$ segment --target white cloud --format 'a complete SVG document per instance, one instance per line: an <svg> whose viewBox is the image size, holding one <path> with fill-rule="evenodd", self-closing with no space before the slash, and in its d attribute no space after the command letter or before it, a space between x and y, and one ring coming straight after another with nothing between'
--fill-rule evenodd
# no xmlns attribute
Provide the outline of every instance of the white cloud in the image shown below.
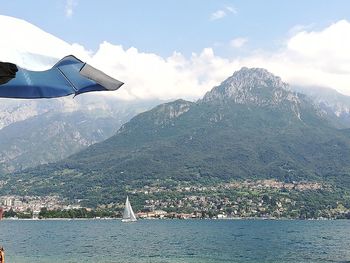
<svg viewBox="0 0 350 263"><path fill-rule="evenodd" d="M234 48L240 48L244 46L247 43L248 39L246 38L241 37L233 39L230 42L230 46Z"/></svg>
<svg viewBox="0 0 350 263"><path fill-rule="evenodd" d="M210 15L211 20L215 20L220 19L226 16L227 15L225 11L221 10L217 10L217 11L211 14L211 17Z"/></svg>
<svg viewBox="0 0 350 263"><path fill-rule="evenodd" d="M78 4L78 0L66 0L65 11L66 18L67 17L72 17L74 10L74 9Z"/></svg>
<svg viewBox="0 0 350 263"><path fill-rule="evenodd" d="M226 6L225 9L229 12L234 13L232 14L237 14L237 11L234 7L230 6Z"/></svg>
<svg viewBox="0 0 350 263"><path fill-rule="evenodd" d="M301 25L303 24L298 24L294 26L293 26L288 32L290 36L296 35L296 34L301 32L303 31L312 30L315 25L316 24Z"/></svg>
<svg viewBox="0 0 350 263"><path fill-rule="evenodd" d="M0 15L0 35L9 36L0 40L0 61L9 61L31 70L46 70L53 66L58 60L67 55L72 54L94 66L104 71L108 74L126 83L119 91L105 93L124 99L150 99L154 98L167 99L185 98L189 99L199 98L206 91L217 84L233 71L226 66L230 62L226 59L215 56L211 48L204 49L200 54L193 53L190 58L186 58L181 54L176 52L167 59L155 54L141 52L134 47L128 48L105 42L101 44L98 50L94 53L77 44L69 44L54 36L43 31L37 27L19 19Z"/></svg>
<svg viewBox="0 0 350 263"><path fill-rule="evenodd" d="M216 20L221 19L225 17L229 14L237 14L237 10L233 7L229 6L227 6L223 9L221 9L214 12L210 15L210 20Z"/></svg>
<svg viewBox="0 0 350 263"><path fill-rule="evenodd" d="M345 20L341 20L319 31L300 31L288 38L278 51L270 52L257 51L251 55L241 58L226 59L215 55L211 48L204 49L200 54L194 54L187 58L178 53L174 53L170 58L163 58L154 54L142 53L133 48L124 50L121 46L117 46L107 43L102 44L99 50L91 60L95 61L103 53L105 58L98 61L101 67L108 61L114 61L114 65L109 66L115 76L119 75L127 83L125 91L129 97L156 97L166 99L181 97L186 98L199 97L243 66L265 68L277 75L281 76L283 80L293 85L320 86L333 88L344 94L350 95L350 23ZM237 41L236 45L241 44L245 44L243 40Z"/></svg>
<svg viewBox="0 0 350 263"><path fill-rule="evenodd" d="M118 96L127 99L149 99L153 98L166 99L186 98L189 99L199 98L205 92L225 78L231 71L223 70L229 62L228 60L215 56L211 48L204 49L200 54L193 53L189 59L176 52L171 56L167 58L163 58L155 54L139 52L136 48L125 49L121 46L114 45L104 42L96 53L89 62L93 65L103 70L107 73L120 79L126 83L125 87L118 92Z"/></svg>
<svg viewBox="0 0 350 263"><path fill-rule="evenodd" d="M285 45L280 51L269 54L257 54L245 59L246 64L264 67L279 75L286 81L295 85L313 85L333 88L344 94L350 95L350 23L345 20L341 20L319 31L301 31L292 36L287 40Z"/></svg>
<svg viewBox="0 0 350 263"><path fill-rule="evenodd" d="M59 59L68 54L73 54L110 75L126 83L119 91L105 93L124 99L175 99L179 98L190 99L197 99L243 66L254 67L262 67L281 77L285 81L293 85L314 85L334 88L343 93L350 95L350 32L350 22L343 20L335 23L320 31L300 31L288 38L278 51L270 52L256 52L249 56L229 59L215 55L213 48L205 48L199 53L194 53L189 57L185 57L180 53L174 52L170 57L164 58L156 54L142 52L133 47L127 48L106 42L102 43L98 50L94 53L77 44L69 44L55 37L24 21L0 15L0 24L5 26L0 27L0 35L9 36L0 40L0 61L10 61L27 68L35 70L41 70L49 68Z"/></svg>

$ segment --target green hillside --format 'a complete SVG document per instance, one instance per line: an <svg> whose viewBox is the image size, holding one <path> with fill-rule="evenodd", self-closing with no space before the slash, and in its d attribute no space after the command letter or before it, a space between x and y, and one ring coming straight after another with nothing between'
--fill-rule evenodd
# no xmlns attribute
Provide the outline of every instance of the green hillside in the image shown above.
<svg viewBox="0 0 350 263"><path fill-rule="evenodd" d="M60 162L42 166L15 174L7 177L8 184L0 190L7 193L46 194L55 193L77 199L83 199L92 204L102 203L124 199L125 190L144 186L157 181L159 185L167 186L186 183L207 185L235 180L273 178L286 182L295 181L319 181L326 182L346 191L350 188L350 130L340 130L336 128L321 115L306 96L290 91L285 83L265 70L243 68L204 96L202 100L191 102L180 100L160 105L149 111L138 115L120 128L116 135L107 140L92 146Z"/></svg>

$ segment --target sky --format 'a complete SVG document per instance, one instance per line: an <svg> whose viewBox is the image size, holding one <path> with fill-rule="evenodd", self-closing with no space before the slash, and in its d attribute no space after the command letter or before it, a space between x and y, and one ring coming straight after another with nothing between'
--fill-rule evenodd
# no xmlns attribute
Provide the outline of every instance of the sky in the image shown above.
<svg viewBox="0 0 350 263"><path fill-rule="evenodd" d="M21 49L34 54L57 57L56 51L68 45L87 61L126 83L119 95L123 99L146 99L150 98L167 99L183 98L195 100L243 66L254 67L264 67L292 85L319 86L332 88L350 96L350 1L332 0L292 0L288 1L260 0L225 1L217 0L170 0L130 1L107 0L102 1L82 0L39 0L33 1L21 0L1 1L0 15L21 19L57 38L49 43L40 38L48 38L39 32L36 39L21 40ZM13 37L12 43L3 39L4 27L17 36L29 31L15 26L12 21L2 20L0 46L10 48L18 44L20 38ZM35 51L30 45L40 48L47 52ZM5 55L2 58L0 49L0 60L11 59ZM52 46L51 51L46 45ZM30 68L30 63L25 64Z"/></svg>

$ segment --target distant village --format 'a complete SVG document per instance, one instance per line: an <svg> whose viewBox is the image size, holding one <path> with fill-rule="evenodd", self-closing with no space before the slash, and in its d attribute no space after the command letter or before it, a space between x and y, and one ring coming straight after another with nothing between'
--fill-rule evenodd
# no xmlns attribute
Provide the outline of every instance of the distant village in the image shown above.
<svg viewBox="0 0 350 263"><path fill-rule="evenodd" d="M322 184L318 182L296 182L286 183L272 180L255 180L238 181L227 183L219 184L215 186L180 186L173 188L152 186L148 186L130 191L133 194L140 194L154 197L146 200L142 212L137 213L140 218L179 218L183 219L192 218L211 218L224 219L257 218L275 219L284 218L324 218L330 219L350 217L350 209L344 207L340 202L336 207L324 210L314 215L304 215L299 213L298 209L303 207L290 197L289 192L310 192L323 190L327 191L331 191L330 186ZM232 191L239 194L239 196L232 194ZM168 197L173 193L173 198Z"/></svg>
<svg viewBox="0 0 350 263"><path fill-rule="evenodd" d="M181 219L200 218L232 219L247 218L264 218L268 219L291 218L316 218L323 219L350 218L350 209L339 203L334 206L310 215L303 216L300 211L304 208L289 196L288 191L298 191L296 192L327 190L329 186L316 182L297 182L285 183L274 180L248 180L239 182L233 182L211 186L177 186L173 187L155 186L146 186L139 189L132 189L127 192L131 201L139 204L133 207L138 218L148 219L159 218L177 218ZM50 217L100 217L100 215L111 218L121 217L124 206L123 202L101 205L95 209L111 212L102 214L90 213L92 209L80 205L80 199L71 204L65 199L55 196L0 196L0 217L5 216L9 218L28 218L36 219ZM66 211L81 211L78 213L70 213ZM232 195L231 190L235 193L240 195Z"/></svg>
<svg viewBox="0 0 350 263"><path fill-rule="evenodd" d="M255 180L236 181L228 183L224 183L213 186L178 186L174 189L165 187L151 186L146 186L140 189L136 189L130 192L134 194L139 193L150 194L154 193L165 192L173 191L174 190L178 192L193 192L218 191L224 189L242 189L246 188L254 190L255 189L276 189L283 190L281 189L292 190L297 190L301 191L310 190L316 190L326 188L327 186L318 182L294 182L288 183L277 181L273 179L268 179L264 180Z"/></svg>
<svg viewBox="0 0 350 263"><path fill-rule="evenodd" d="M7 196L0 196L0 218L2 218L5 212L12 213L19 213L23 215L27 218L38 218L40 211L44 208L48 210L62 210L79 209L82 207L78 204L67 204L67 201L64 199L62 199L58 196L23 196L9 195Z"/></svg>

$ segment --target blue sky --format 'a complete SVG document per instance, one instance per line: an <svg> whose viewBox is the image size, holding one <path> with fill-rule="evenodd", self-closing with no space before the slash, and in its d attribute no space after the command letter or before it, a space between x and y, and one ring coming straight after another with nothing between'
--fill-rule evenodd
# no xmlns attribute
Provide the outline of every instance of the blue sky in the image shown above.
<svg viewBox="0 0 350 263"><path fill-rule="evenodd" d="M346 0L205 0L156 0L142 1L130 0L126 1L110 0L12 0L2 1L0 8L0 36L11 33L11 38L0 38L0 60L10 60L28 69L42 61L42 56L57 59L62 55L74 54L126 83L117 95L124 99L175 99L179 98L198 99L206 92L244 66L265 68L291 85L306 86L321 86L335 89L344 94L350 95L350 1ZM9 18L7 16L21 19L27 22ZM48 68L50 64L45 64L42 68ZM53 36L49 37L45 32Z"/></svg>
<svg viewBox="0 0 350 263"><path fill-rule="evenodd" d="M140 1L130 0L126 1L110 0L99 1L93 0L68 1L62 0L37 0L33 1L23 0L1 1L0 14L21 18L70 43L79 43L94 51L98 49L99 44L104 41L129 47L133 46L144 52L150 52L165 56L171 55L173 51L178 51L188 56L192 52L199 52L206 47L213 47L216 53L226 57L242 54L258 49L270 50L278 48L280 44L288 35L291 29L296 26L304 26L315 29L324 27L335 21L343 19L350 19L350 1L306 0L280 1L274 0L213 1L207 0L184 0L168 1L160 0ZM246 38L245 47L238 52L229 45L230 41L236 38ZM221 10L227 15L213 19L211 15ZM66 12L70 7L71 13Z"/></svg>

